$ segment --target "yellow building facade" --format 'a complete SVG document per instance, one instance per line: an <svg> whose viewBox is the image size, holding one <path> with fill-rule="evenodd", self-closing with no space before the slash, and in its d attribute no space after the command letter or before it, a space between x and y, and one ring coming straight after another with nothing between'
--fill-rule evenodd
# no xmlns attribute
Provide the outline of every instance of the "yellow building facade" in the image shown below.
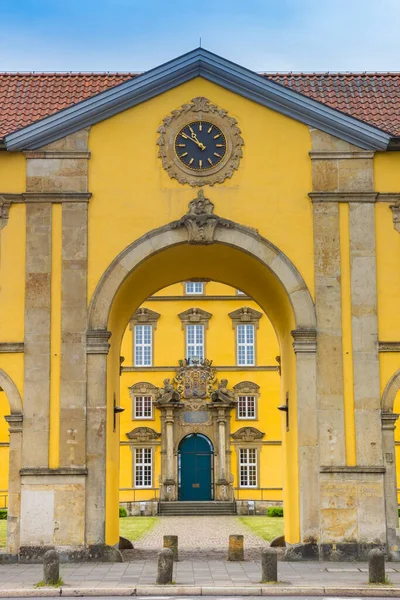
<svg viewBox="0 0 400 600"><path fill-rule="evenodd" d="M398 557L397 491L394 431L399 384L400 214L400 160L396 136L377 126L346 114L200 49L5 135L0 153L0 403L8 424L1 424L1 490L8 490L8 551L28 555L33 547L54 546L101 553L118 559L118 502L133 502L137 464L144 482L149 458L154 459L150 483L164 502L180 501L182 438L192 435L209 445L189 446L187 454L215 454L212 497L216 501L240 500L238 456L241 448L258 452L256 488L282 488L288 557L361 557L370 546L386 547L393 559ZM178 365L184 358L186 328L196 324L204 326L206 364ZM138 324L151 326L154 371L136 367L133 334ZM238 327L253 324L257 365L242 371L237 363ZM253 429L235 438L243 423L237 416L239 396L256 396L258 417ZM154 420L136 425L132 411L135 397L150 397ZM183 298L182 282L207 282L205 298ZM196 408L200 388L195 379L207 379L207 394ZM254 453L247 453L243 463L249 482ZM145 503L153 493L142 489L137 499ZM144 337L135 344L146 354L149 345ZM255 488L243 500L259 500ZM206 418L211 422L209 436L205 433ZM218 294L232 299L210 299ZM173 301L161 298L172 293Z"/></svg>
<svg viewBox="0 0 400 600"><path fill-rule="evenodd" d="M120 501L130 514L157 514L161 500L161 511L176 510L174 506L166 505L164 501L236 501L237 512L265 512L268 505L282 504L282 447L281 416L277 409L280 403L279 345L270 320L249 297L226 285L208 281L178 283L162 290L147 300L133 315L122 340L121 353L124 358L121 375L120 405L124 410L120 417L121 450L120 461ZM178 483L178 487L161 485L167 478L167 464L165 443L165 413L170 403L163 403L159 390L164 388L166 380L179 395L176 406L175 438L171 480ZM185 441L191 443L193 436L206 438L209 444L197 462L193 449L182 455L181 450ZM226 405L222 418L218 413L224 403L210 398L223 381L227 379ZM221 452L220 427L225 447ZM147 453L145 465L143 453ZM204 360L213 362L210 366Z"/></svg>

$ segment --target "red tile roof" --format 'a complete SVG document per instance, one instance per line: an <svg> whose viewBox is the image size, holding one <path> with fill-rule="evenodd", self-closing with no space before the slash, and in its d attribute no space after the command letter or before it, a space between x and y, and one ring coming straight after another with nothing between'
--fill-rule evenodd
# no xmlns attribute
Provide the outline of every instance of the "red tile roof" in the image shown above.
<svg viewBox="0 0 400 600"><path fill-rule="evenodd" d="M378 73L349 73L271 73L265 74L268 78L322 103L385 131L394 136L400 136L400 72Z"/></svg>
<svg viewBox="0 0 400 600"><path fill-rule="evenodd" d="M331 107L379 128L395 136L400 136L400 73L264 73L263 76ZM0 139L8 134L71 105L88 98L137 76L137 73L0 73Z"/></svg>
<svg viewBox="0 0 400 600"><path fill-rule="evenodd" d="M71 105L88 98L117 85L136 75L132 73L0 73L0 138L12 132L22 128Z"/></svg>

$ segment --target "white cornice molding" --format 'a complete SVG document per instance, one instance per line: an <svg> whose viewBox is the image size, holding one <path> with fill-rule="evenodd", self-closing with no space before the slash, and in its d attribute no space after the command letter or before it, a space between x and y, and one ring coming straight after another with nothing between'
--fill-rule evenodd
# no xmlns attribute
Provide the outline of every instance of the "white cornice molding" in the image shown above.
<svg viewBox="0 0 400 600"><path fill-rule="evenodd" d="M180 85L197 77L201 77L235 93L296 120L342 139L365 150L386 150L391 139L388 133L334 109L221 57L202 48L198 48L192 51L112 88L62 110L5 137L5 146L8 151L34 150L84 128L99 122Z"/></svg>

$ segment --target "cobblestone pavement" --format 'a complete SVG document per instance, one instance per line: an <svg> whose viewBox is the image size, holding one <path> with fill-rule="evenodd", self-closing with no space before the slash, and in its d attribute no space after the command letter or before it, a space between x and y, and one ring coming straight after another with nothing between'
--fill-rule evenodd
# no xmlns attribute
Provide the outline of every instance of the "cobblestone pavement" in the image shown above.
<svg viewBox="0 0 400 600"><path fill-rule="evenodd" d="M156 580L157 560L142 560L131 563L85 563L61 564L60 573L64 582L62 596L68 596L68 590L80 590L82 595L91 589L131 589L137 586L153 586ZM279 562L278 573L279 582L275 587L293 588L294 595L297 586L303 588L327 587L338 588L360 587L372 590L374 586L368 586L368 571L366 563ZM174 582L179 586L213 587L219 589L233 586L240 596L240 587L260 585L261 574L259 561L229 562L220 560L194 561L180 561L174 564ZM4 594L4 590L30 589L43 578L43 566L38 564L12 564L0 566L0 594ZM400 586L400 565L396 563L387 564L387 574L392 586ZM172 586L170 595L175 595Z"/></svg>
<svg viewBox="0 0 400 600"><path fill-rule="evenodd" d="M134 552L124 553L125 560L132 560L152 558L163 548L163 535L178 535L179 558L183 560L225 560L227 556L229 535L235 534L244 535L245 558L259 560L261 549L269 545L266 541L254 534L234 516L215 516L211 517L205 516L187 516L185 517L164 517L160 518L154 528L140 540L134 543Z"/></svg>

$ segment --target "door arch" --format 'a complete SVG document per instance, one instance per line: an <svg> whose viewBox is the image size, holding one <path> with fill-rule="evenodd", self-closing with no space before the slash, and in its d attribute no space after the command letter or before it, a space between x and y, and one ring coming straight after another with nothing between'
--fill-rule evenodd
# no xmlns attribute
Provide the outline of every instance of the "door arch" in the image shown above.
<svg viewBox="0 0 400 600"><path fill-rule="evenodd" d="M178 448L178 498L182 501L208 501L213 500L213 463L214 453L213 446L209 438L202 434L192 433L184 437L181 441Z"/></svg>

